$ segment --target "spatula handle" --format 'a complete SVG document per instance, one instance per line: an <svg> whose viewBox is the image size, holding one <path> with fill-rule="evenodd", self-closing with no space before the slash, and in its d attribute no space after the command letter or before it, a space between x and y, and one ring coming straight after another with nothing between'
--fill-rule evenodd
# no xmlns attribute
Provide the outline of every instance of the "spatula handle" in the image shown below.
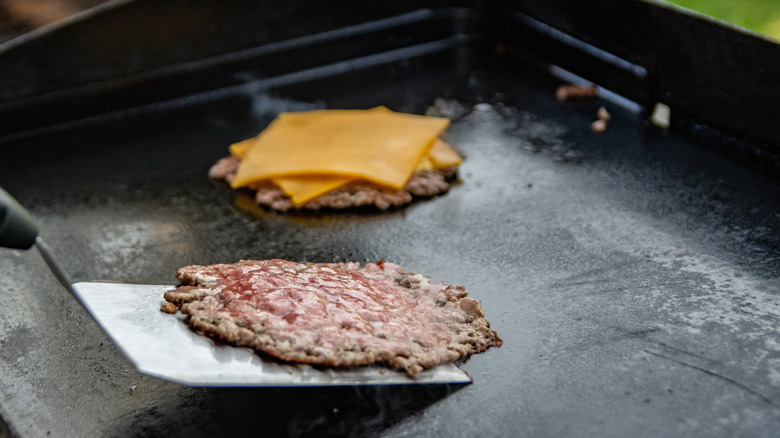
<svg viewBox="0 0 780 438"><path fill-rule="evenodd" d="M46 244L38 235L37 225L31 216L17 201L0 187L0 246L15 249L30 249L35 243L44 260L60 283L67 289L86 310L87 308L83 301L73 288L68 277L58 263Z"/></svg>
<svg viewBox="0 0 780 438"><path fill-rule="evenodd" d="M0 246L15 249L29 249L35 242L38 231L37 225L31 216L17 201L0 187Z"/></svg>

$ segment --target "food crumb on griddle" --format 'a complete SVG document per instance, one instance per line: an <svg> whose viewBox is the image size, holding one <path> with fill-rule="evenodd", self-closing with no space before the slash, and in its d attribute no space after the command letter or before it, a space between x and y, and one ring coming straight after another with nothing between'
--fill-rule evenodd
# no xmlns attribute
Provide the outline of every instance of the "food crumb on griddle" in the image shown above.
<svg viewBox="0 0 780 438"><path fill-rule="evenodd" d="M591 131L597 134L602 134L606 132L607 130L607 121L603 119L597 119L591 123Z"/></svg>
<svg viewBox="0 0 780 438"><path fill-rule="evenodd" d="M559 86L556 90L556 98L560 101L582 100L598 98L598 88L594 85L583 85L565 84Z"/></svg>
<svg viewBox="0 0 780 438"><path fill-rule="evenodd" d="M602 134L606 132L608 127L608 123L611 119L611 116L605 107L601 106L597 111L597 119L591 123L591 129L594 133L598 134Z"/></svg>
<svg viewBox="0 0 780 438"><path fill-rule="evenodd" d="M446 117L452 120L457 120L468 114L472 109L456 100L440 98L441 97L435 99L434 104L427 108L425 114L426 116L441 117Z"/></svg>
<svg viewBox="0 0 780 438"><path fill-rule="evenodd" d="M611 120L611 116L610 114L605 107L601 106L597 111L597 118L600 120L609 121Z"/></svg>
<svg viewBox="0 0 780 438"><path fill-rule="evenodd" d="M161 311L167 313L174 314L178 311L179 307L174 304L170 302L167 301L161 305L160 309Z"/></svg>

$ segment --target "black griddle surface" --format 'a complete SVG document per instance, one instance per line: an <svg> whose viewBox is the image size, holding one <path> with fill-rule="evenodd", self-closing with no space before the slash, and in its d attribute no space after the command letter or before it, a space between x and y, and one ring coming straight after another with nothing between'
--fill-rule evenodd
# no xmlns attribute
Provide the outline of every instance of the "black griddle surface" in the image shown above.
<svg viewBox="0 0 780 438"><path fill-rule="evenodd" d="M35 252L0 251L0 412L14 433L27 436L184 436L251 432L299 436L348 435L423 436L773 436L780 427L780 209L780 184L678 136L647 126L640 115L604 101L561 103L553 98L558 81L533 67L491 59L472 64L458 49L279 89L4 145L6 158L0 164L0 184L39 219L42 233L75 281L94 280L172 284L175 270L183 265L231 262L244 258L284 258L300 261L391 261L439 281L465 285L505 343L462 364L475 382L463 388L442 386L367 388L231 389L187 388L137 374L84 312L58 285ZM421 113L440 96L462 104L468 113L455 121L446 135L467 154L458 183L449 194L396 211L311 215L280 215L259 210L205 175L210 165L226 153L228 143L256 134L279 111L312 108L366 108L382 104L396 110ZM602 104L613 114L608 133L595 136L588 127Z"/></svg>

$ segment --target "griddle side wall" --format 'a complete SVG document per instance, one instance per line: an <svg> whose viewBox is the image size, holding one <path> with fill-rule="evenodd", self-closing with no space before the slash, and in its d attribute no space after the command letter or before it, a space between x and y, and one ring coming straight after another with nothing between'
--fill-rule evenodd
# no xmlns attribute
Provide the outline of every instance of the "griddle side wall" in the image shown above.
<svg viewBox="0 0 780 438"><path fill-rule="evenodd" d="M562 50L560 42L537 37L534 45L514 39L525 48L617 93L636 100L650 112L656 102L671 107L672 124L710 146L726 152L735 157L753 162L777 175L780 170L780 136L777 132L777 116L780 112L780 87L775 86L780 73L780 45L767 38L666 5L643 1L599 0L580 2L568 0L528 0L504 2L501 8L491 8L494 19L507 21L507 17L528 16L578 40L645 68L648 74L642 86L625 81L615 80L609 69L593 68L594 60L576 56L557 56ZM513 33L505 24L501 38L512 40L512 35L523 35L523 29Z"/></svg>

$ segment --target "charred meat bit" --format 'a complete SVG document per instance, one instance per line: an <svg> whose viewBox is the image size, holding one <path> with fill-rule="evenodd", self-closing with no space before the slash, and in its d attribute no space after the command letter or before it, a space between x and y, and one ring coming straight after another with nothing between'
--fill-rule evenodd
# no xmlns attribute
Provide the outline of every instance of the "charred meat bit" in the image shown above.
<svg viewBox="0 0 780 438"><path fill-rule="evenodd" d="M556 98L560 101L581 100L598 98L598 88L594 85L580 85L567 84L559 86L556 90Z"/></svg>

